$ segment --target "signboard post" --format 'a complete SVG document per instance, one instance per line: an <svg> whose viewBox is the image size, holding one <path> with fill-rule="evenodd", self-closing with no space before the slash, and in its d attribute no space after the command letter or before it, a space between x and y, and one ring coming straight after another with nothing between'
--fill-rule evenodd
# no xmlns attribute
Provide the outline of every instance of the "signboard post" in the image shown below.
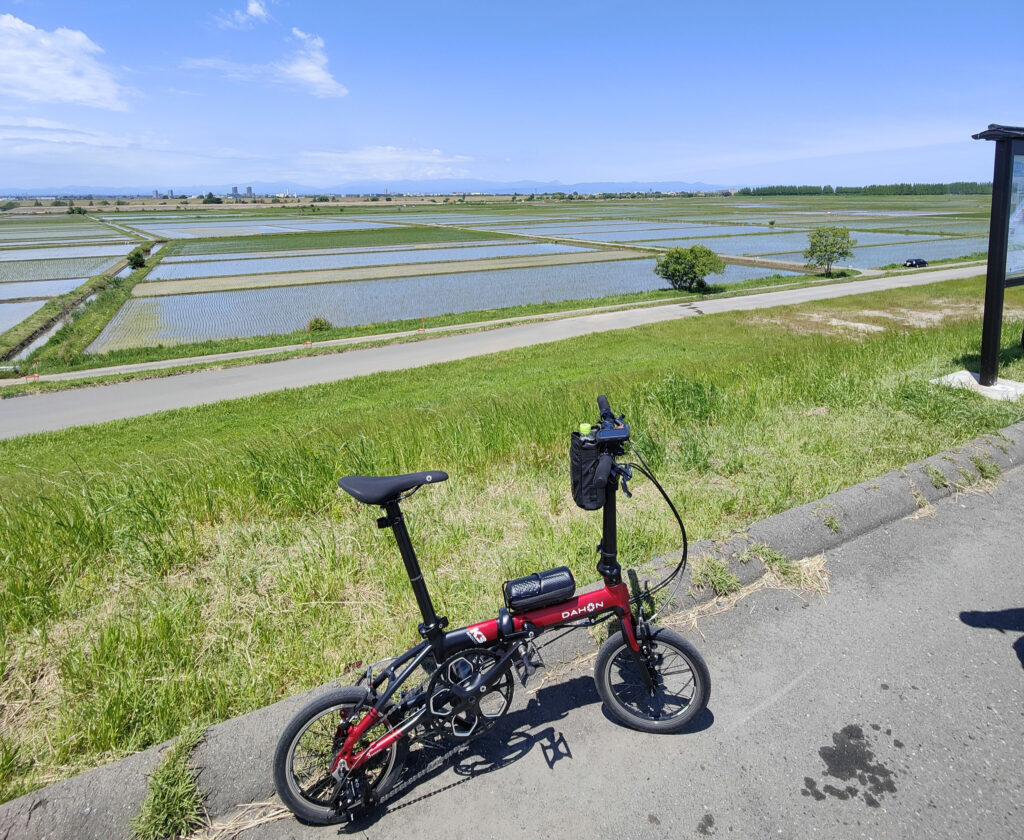
<svg viewBox="0 0 1024 840"><path fill-rule="evenodd" d="M988 246L988 259L979 378L981 386L993 386L997 383L1004 296L1004 288L1024 284L1024 127L1001 126L992 124L987 130L973 136L974 139L992 140L996 142L990 227Z"/></svg>

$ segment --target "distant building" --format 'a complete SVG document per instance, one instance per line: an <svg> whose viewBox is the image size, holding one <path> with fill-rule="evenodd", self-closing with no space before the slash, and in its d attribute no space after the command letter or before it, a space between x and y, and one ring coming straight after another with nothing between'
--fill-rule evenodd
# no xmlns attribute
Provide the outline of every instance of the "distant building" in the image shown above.
<svg viewBox="0 0 1024 840"><path fill-rule="evenodd" d="M153 194L153 198L159 198L159 192L158 190L154 190L152 196Z"/></svg>
<svg viewBox="0 0 1024 840"><path fill-rule="evenodd" d="M251 198L253 197L253 189L251 186L247 186L246 189L246 197Z"/></svg>
<svg viewBox="0 0 1024 840"><path fill-rule="evenodd" d="M238 198L239 195L237 186L233 186L231 194L233 198Z"/></svg>
<svg viewBox="0 0 1024 840"><path fill-rule="evenodd" d="M173 190L168 190L168 198L172 199L174 198L174 194Z"/></svg>

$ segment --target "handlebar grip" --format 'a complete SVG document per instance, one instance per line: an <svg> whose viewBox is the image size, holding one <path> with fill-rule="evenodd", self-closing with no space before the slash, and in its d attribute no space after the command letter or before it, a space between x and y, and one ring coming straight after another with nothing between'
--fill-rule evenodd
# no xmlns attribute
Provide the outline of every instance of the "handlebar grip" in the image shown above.
<svg viewBox="0 0 1024 840"><path fill-rule="evenodd" d="M606 396L602 394L597 397L597 402L600 412L601 420L615 418L611 411L609 402Z"/></svg>

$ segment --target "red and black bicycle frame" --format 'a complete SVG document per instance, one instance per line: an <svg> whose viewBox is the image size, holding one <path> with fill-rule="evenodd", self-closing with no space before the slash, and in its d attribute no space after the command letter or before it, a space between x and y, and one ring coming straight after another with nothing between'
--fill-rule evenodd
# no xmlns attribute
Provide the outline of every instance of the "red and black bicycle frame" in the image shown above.
<svg viewBox="0 0 1024 840"><path fill-rule="evenodd" d="M375 674L369 669L362 679L370 689L367 711L344 731L344 742L332 761L331 772L339 781L390 746L397 740L408 735L428 709L422 692L406 695L386 714L399 687L422 665L437 665L455 653L482 646L502 653L497 663L463 689L452 689L467 697L502 678L521 654L521 647L545 631L564 627L587 626L614 617L618 618L628 645L640 659L641 650L628 587L622 580L617 557L616 502L618 479L613 475L607 484L603 516L603 532L597 569L605 582L602 588L573 596L564 601L513 614L503 607L498 617L446 632L447 619L436 614L397 500L384 505L385 515L378 520L378 527L393 529L423 620L418 629L424 641L392 661ZM384 721L391 729L361 750L355 749L367 732ZM356 709L350 721L362 712ZM648 669L640 668L645 677Z"/></svg>

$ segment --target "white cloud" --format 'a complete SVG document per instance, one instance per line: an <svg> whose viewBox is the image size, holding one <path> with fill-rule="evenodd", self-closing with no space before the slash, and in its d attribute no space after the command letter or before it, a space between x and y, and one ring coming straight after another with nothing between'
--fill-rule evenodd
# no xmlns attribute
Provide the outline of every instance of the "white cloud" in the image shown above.
<svg viewBox="0 0 1024 840"><path fill-rule="evenodd" d="M346 151L318 151L302 152L301 158L305 165L303 173L297 173L300 177L315 178L318 184L329 178L345 180L380 179L419 179L465 177L470 173L462 165L473 160L468 156L445 153L438 149L410 149L392 146L374 146Z"/></svg>
<svg viewBox="0 0 1024 840"><path fill-rule="evenodd" d="M218 24L221 28L248 29L256 22L267 22L269 17L265 3L260 0L249 0L245 10L235 10L230 15L217 17Z"/></svg>
<svg viewBox="0 0 1024 840"><path fill-rule="evenodd" d="M45 119L31 118L14 118L0 114L0 180L3 186L21 189L65 184L118 186L157 183L213 183L250 178L253 171L278 171L283 162L244 149L203 145L177 145L166 140L162 133L149 133L117 135Z"/></svg>
<svg viewBox="0 0 1024 840"><path fill-rule="evenodd" d="M61 146L78 146L82 145L109 148L124 148L130 144L126 139L114 137L105 133L76 128L56 121L38 118L13 118L0 116L0 153L23 152L33 145L44 144L53 144Z"/></svg>
<svg viewBox="0 0 1024 840"><path fill-rule="evenodd" d="M291 34L302 42L301 49L286 61L277 63L273 66L286 79L305 87L316 96L322 98L345 96L349 91L335 80L327 68L327 59L324 49L324 42L321 37L303 32L294 27Z"/></svg>
<svg viewBox="0 0 1024 840"><path fill-rule="evenodd" d="M112 110L126 110L124 90L116 81L110 69L101 64L95 57L104 51L81 31L59 28L51 32L37 28L10 14L0 14L0 93L34 102L71 103Z"/></svg>
<svg viewBox="0 0 1024 840"><path fill-rule="evenodd" d="M301 42L300 49L285 59L267 64L243 64L219 58L186 59L181 63L184 68L217 72L226 78L242 81L264 80L274 83L300 87L318 98L343 97L348 93L347 89L334 78L328 69L328 60L324 50L325 44L321 37L293 28L292 35Z"/></svg>

